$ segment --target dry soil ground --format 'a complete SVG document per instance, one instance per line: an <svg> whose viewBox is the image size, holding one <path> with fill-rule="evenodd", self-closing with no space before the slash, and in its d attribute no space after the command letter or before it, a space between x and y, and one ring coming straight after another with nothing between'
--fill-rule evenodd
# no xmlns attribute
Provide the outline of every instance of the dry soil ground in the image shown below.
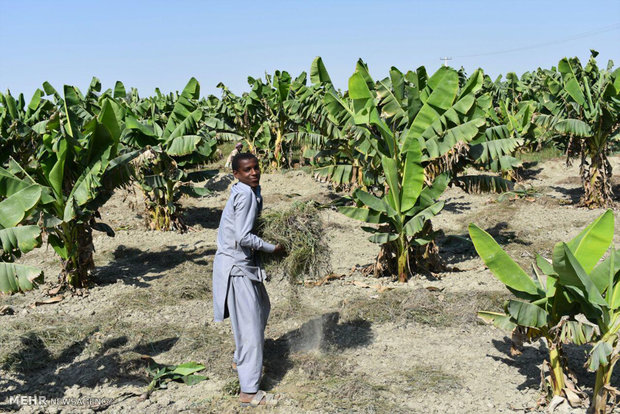
<svg viewBox="0 0 620 414"><path fill-rule="evenodd" d="M524 182L540 192L535 201L522 200L498 202L496 195L469 195L454 187L445 192L446 208L434 221L434 227L442 232L439 238L442 257L454 270L438 275L438 280L422 275L406 284L365 277L351 269L372 262L379 247L369 242L359 223L328 209L321 212L328 230L334 272L347 276L318 287L291 288L287 281L269 281L268 286L273 309L266 332L264 389L284 395L278 407L266 411L289 413L365 412L370 413L472 413L528 412L535 408L540 392L540 368L547 351L541 342L526 345L522 356L510 357L508 333L480 323L475 316L477 310L498 310L509 292L484 267L467 238L467 226L471 221L488 230L521 265L528 266L536 252L548 256L554 243L571 237L603 211L574 207L580 195L577 167L566 168L560 159L532 165ZM15 314L0 315L0 409L27 412L90 412L97 409L112 412L240 412L235 391L235 374L229 369L234 345L229 324L212 322L211 270L218 220L228 195L230 176L220 175L208 185L219 190L214 197L185 201L190 232L183 234L145 231L138 196L119 191L102 211L103 217L116 231L116 238L95 234L95 285L81 296L66 294L60 303L42 304L60 269L53 250L43 247L27 255L23 261L44 267L47 283L34 292L1 298L2 305L9 305ZM262 184L266 208L284 208L293 200L330 201L334 195L325 184L315 182L310 175L296 169L282 174L263 175ZM193 386L172 382L143 401L139 398L148 384L146 355L158 363L171 364L195 361L205 364L208 379ZM107 398L109 404L101 406L20 406L10 402L10 397L19 395L52 398ZM593 375L583 370L584 348L569 348L573 367L585 388L593 383ZM618 158L613 160L616 171L620 171Z"/></svg>

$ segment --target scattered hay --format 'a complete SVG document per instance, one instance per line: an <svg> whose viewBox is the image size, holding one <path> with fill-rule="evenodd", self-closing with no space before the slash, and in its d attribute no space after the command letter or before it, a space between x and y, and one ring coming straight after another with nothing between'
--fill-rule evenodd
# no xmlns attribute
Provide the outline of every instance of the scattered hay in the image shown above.
<svg viewBox="0 0 620 414"><path fill-rule="evenodd" d="M273 255L262 255L263 262L268 273L282 278L287 277L291 284L296 284L306 279L317 279L330 272L330 258L331 252L326 242L325 227L319 215L319 211L310 203L295 202L288 210L268 212L260 218L259 231L263 238L277 244L281 244L286 249L286 255L283 259Z"/></svg>
<svg viewBox="0 0 620 414"><path fill-rule="evenodd" d="M406 392L426 392L432 390L433 392L440 393L455 389L462 388L461 379L447 372L439 366L416 365L407 370L398 372L405 379L407 386Z"/></svg>
<svg viewBox="0 0 620 414"><path fill-rule="evenodd" d="M13 320L4 325L0 338L0 362L2 370L24 373L34 372L46 367L51 364L59 364L71 359L81 352L86 346L90 337L97 329L96 325L85 319L75 318L67 315L60 323L54 315L33 314L24 320Z"/></svg>
<svg viewBox="0 0 620 414"><path fill-rule="evenodd" d="M222 388L222 392L227 395L234 396L236 396L240 394L240 384L238 378L236 378L227 382Z"/></svg>
<svg viewBox="0 0 620 414"><path fill-rule="evenodd" d="M479 291L454 293L448 292L432 292L425 289L410 290L406 289L397 289L392 291L384 292L376 299L370 300L365 296L343 302L342 314L344 319L349 320L361 319L374 323L390 323L405 324L411 322L438 327L451 327L467 325L483 324L477 317L477 311L484 309L501 311L503 303L509 296L504 292L499 291L483 292Z"/></svg>
<svg viewBox="0 0 620 414"><path fill-rule="evenodd" d="M341 355L337 353L325 352L299 352L292 355L291 359L293 363L293 373L297 374L296 380L315 381L319 381L328 378L342 378L352 374L352 366L348 365L345 358Z"/></svg>
<svg viewBox="0 0 620 414"><path fill-rule="evenodd" d="M349 412L372 413L399 413L410 412L410 410L403 409L389 392L389 387L385 384L374 382L363 376L352 378L344 376L336 375L325 377L311 381L305 381L303 392L289 392L291 396L303 409L314 412Z"/></svg>

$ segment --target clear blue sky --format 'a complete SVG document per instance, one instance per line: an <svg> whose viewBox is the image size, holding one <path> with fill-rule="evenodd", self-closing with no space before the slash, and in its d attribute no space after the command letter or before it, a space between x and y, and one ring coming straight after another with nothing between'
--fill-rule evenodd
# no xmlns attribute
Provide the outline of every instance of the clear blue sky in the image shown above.
<svg viewBox="0 0 620 414"><path fill-rule="evenodd" d="M308 71L314 56L321 55L336 86L345 88L358 57L368 62L374 79L385 77L391 65L405 71L423 65L431 72L439 68L441 56L451 56L450 66L464 66L470 74L478 66L494 77L512 70L517 73L557 64L563 56L577 56L586 61L591 47L599 51L599 65L605 66L610 58L620 65L620 0L511 1L487 0L368 1L364 0L242 1L163 1L105 0L57 1L0 0L0 90L11 89L12 93L25 92L27 99L45 79L58 88L63 84L73 84L84 90L93 75L100 78L104 87L112 87L116 79L138 88L142 96L150 95L158 85L163 91L180 90L192 75L200 81L202 94L219 93L216 84L221 81L238 93L247 90L247 75L259 76L277 69L286 70L295 76L303 70ZM506 53L492 53L523 48Z"/></svg>

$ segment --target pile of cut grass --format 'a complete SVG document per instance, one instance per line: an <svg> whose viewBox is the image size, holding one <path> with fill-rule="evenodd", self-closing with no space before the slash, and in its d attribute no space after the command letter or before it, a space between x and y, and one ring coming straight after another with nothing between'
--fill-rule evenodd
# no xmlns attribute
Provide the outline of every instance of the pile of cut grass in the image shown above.
<svg viewBox="0 0 620 414"><path fill-rule="evenodd" d="M281 244L287 252L284 256L264 254L261 257L266 270L269 275L282 278L287 278L291 284L297 284L306 280L319 278L330 272L330 261L331 251L326 241L325 227L320 217L318 209L310 203L295 202L289 209L282 211L270 211L262 215L259 221L259 232L264 239L276 244Z"/></svg>

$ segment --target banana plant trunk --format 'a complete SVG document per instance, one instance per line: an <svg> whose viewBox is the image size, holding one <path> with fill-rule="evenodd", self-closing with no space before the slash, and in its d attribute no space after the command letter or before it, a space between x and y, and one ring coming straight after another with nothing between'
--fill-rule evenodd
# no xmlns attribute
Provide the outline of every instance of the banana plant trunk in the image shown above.
<svg viewBox="0 0 620 414"><path fill-rule="evenodd" d="M592 414L605 414L607 409L608 394L609 394L607 387L610 383L613 370L616 361L614 360L605 366L601 365L597 370L592 402Z"/></svg>
<svg viewBox="0 0 620 414"><path fill-rule="evenodd" d="M247 146L247 152L257 155L257 152L255 144L255 139L250 136L249 132L248 132L244 134L246 135L245 136L244 140Z"/></svg>
<svg viewBox="0 0 620 414"><path fill-rule="evenodd" d="M398 245L397 253L398 257L397 260L398 278L399 282L403 283L407 282L408 277L407 272L407 258L409 251L406 235L401 234L398 240Z"/></svg>
<svg viewBox="0 0 620 414"><path fill-rule="evenodd" d="M282 142L284 136L282 132L284 130L284 126L282 122L280 122L277 129L276 133L275 150L274 148L275 167L278 171L281 167L282 149Z"/></svg>
<svg viewBox="0 0 620 414"><path fill-rule="evenodd" d="M552 391L554 396L563 396L563 391L566 385L564 379L563 360L560 345L555 344L552 340L548 339L547 338L547 342L549 350L551 373L550 374Z"/></svg>
<svg viewBox="0 0 620 414"><path fill-rule="evenodd" d="M153 209L152 210L149 215L152 221L150 227L156 230L167 231L173 230L173 225L176 224L180 231L184 231L184 226L180 217L178 217L178 211L173 204L175 183L169 179L166 183L165 190L155 189L153 192L154 198L154 202L147 202L147 208Z"/></svg>
<svg viewBox="0 0 620 414"><path fill-rule="evenodd" d="M300 166L301 167L305 166L305 159L304 155L308 147L308 146L304 144L300 150L299 162Z"/></svg>
<svg viewBox="0 0 620 414"><path fill-rule="evenodd" d="M275 157L274 163L275 163L274 167L277 169L281 168L280 167L281 151L282 135L279 129L276 133L276 137L274 153L274 159Z"/></svg>
<svg viewBox="0 0 620 414"><path fill-rule="evenodd" d="M612 173L612 168L607 157L605 147L599 151L591 155L591 162L589 166L584 153L583 152L580 168L581 179L584 190L584 195L581 203L590 208L611 206L613 203L613 195L611 183Z"/></svg>
<svg viewBox="0 0 620 414"><path fill-rule="evenodd" d="M61 273L61 282L66 283L73 287L78 288L86 287L89 280L90 271L94 268L93 252L94 248L92 236L92 230L88 224L84 223L69 222L63 225L64 241L64 245L68 247L67 255L67 259L60 259L63 269Z"/></svg>

